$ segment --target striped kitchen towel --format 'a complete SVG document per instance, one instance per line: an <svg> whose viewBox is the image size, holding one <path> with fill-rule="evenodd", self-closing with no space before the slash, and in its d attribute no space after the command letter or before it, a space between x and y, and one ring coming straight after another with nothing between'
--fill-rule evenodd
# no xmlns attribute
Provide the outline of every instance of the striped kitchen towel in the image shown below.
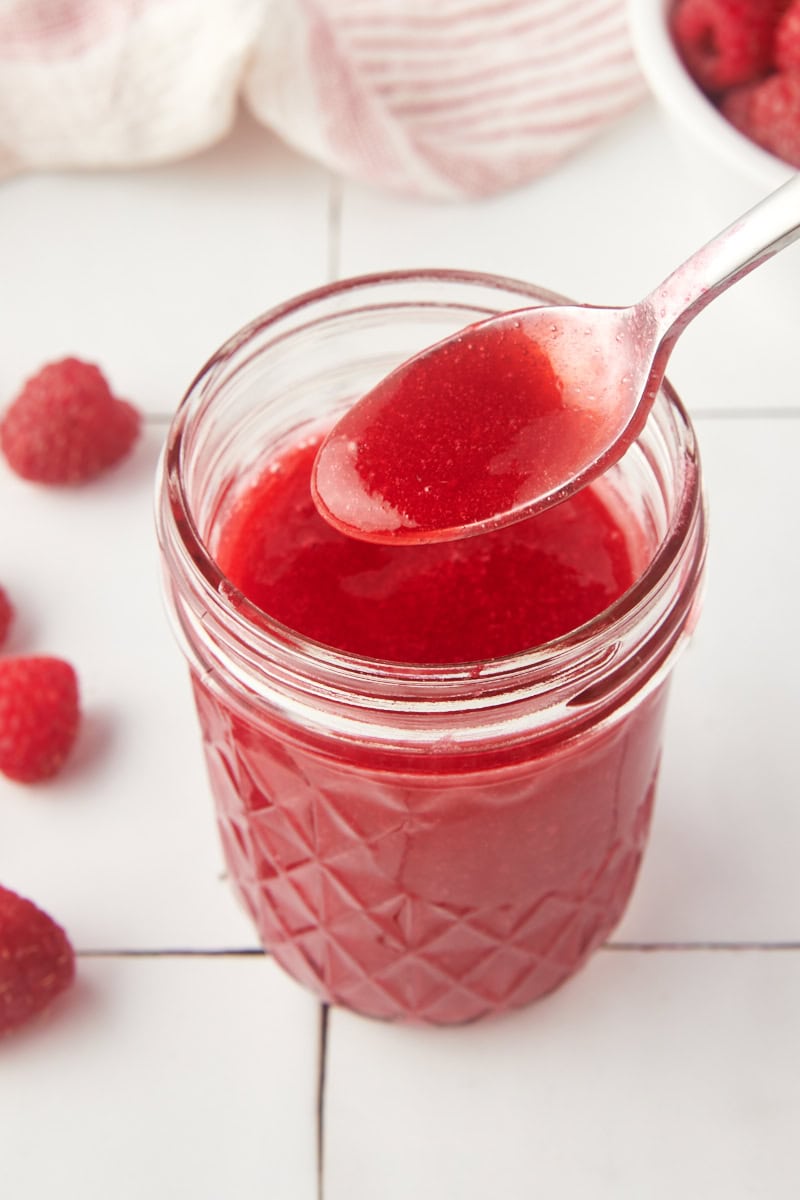
<svg viewBox="0 0 800 1200"><path fill-rule="evenodd" d="M343 174L385 187L425 196L449 198L487 194L521 184L549 171L642 97L645 90L629 43L624 0L0 0L0 174L46 167L131 167L185 156L221 139L232 125L241 98L260 121L292 145Z"/></svg>

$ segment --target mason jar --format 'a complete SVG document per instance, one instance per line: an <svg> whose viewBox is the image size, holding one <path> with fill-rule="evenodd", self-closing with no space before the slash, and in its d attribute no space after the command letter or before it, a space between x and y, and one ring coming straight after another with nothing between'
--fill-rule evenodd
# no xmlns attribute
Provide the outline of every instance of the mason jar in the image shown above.
<svg viewBox="0 0 800 1200"><path fill-rule="evenodd" d="M641 436L594 486L627 539L636 582L609 608L566 636L501 659L433 666L358 657L308 639L254 606L221 571L215 557L224 516L269 462L309 429L322 429L403 360L467 324L502 311L564 300L527 283L470 272L417 271L356 278L318 289L269 311L229 340L203 367L176 412L158 472L157 521L168 611L190 672L220 835L230 877L268 954L325 1001L376 1017L447 1024L462 1022L533 1001L570 978L617 925L630 898L645 845L655 793L670 672L696 618L706 547L706 527L696 440L687 415L669 383L663 385Z"/></svg>

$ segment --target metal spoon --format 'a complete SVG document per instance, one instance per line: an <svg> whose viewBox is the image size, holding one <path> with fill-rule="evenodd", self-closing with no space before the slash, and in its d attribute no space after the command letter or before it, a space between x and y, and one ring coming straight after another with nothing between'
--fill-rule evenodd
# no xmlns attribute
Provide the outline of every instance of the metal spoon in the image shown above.
<svg viewBox="0 0 800 1200"><path fill-rule="evenodd" d="M693 318L729 287L800 236L800 175L796 175L695 253L642 301L626 308L563 305L524 309L479 322L405 362L346 412L322 444L315 463L311 489L318 509L329 522L353 537L387 543L453 540L514 523L568 497L619 458L644 426L676 340Z"/></svg>

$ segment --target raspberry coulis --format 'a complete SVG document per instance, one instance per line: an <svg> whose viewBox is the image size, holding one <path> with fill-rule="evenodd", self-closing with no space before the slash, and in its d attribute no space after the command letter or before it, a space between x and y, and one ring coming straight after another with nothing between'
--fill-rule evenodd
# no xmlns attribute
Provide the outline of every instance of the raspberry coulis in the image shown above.
<svg viewBox="0 0 800 1200"><path fill-rule="evenodd" d="M604 418L597 406L576 407L575 398L583 390L591 397L591 379L584 390L570 382L568 402L549 347L530 337L522 320L511 314L502 322L492 322L491 334L480 324L469 328L413 358L386 377L341 418L321 447L311 482L316 504L326 519L347 534L367 540L399 543L447 540L480 523L492 523L535 498L557 494L565 482L580 475L606 445Z"/></svg>
<svg viewBox="0 0 800 1200"><path fill-rule="evenodd" d="M663 688L616 720L540 744L493 740L478 753L457 739L420 745L412 755L401 738L387 747L352 736L331 738L256 701L233 702L211 673L194 672L194 689L225 855L232 880L266 948L286 970L325 1000L376 1017L450 1024L530 1003L570 977L616 925L628 901L645 842L658 764ZM409 664L475 662L533 647L574 629L612 604L632 583L640 554L635 523L611 514L600 483L527 521L459 541L417 545L384 545L348 538L320 516L309 493L310 475L323 434L300 431L292 444L256 469L251 482L221 509L213 541L216 560L232 582L256 605L291 629L342 651Z"/></svg>
<svg viewBox="0 0 800 1200"><path fill-rule="evenodd" d="M455 663L500 657L535 647L577 628L611 605L634 581L627 540L592 487L584 489L569 500L530 519L505 528L457 541L418 545L381 545L353 539L333 528L318 514L310 494L310 477L320 437L300 443L268 466L238 500L222 526L216 549L217 561L230 580L259 608L297 632L345 652L407 663Z"/></svg>

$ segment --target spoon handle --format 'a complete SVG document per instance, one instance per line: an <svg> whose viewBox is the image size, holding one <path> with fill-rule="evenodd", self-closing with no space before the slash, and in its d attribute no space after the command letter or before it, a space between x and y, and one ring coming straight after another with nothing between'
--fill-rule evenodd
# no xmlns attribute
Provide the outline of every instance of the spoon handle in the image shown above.
<svg viewBox="0 0 800 1200"><path fill-rule="evenodd" d="M784 184L731 224L674 271L647 299L663 331L662 340L671 344L694 317L727 288L782 249L800 237L800 173L796 173Z"/></svg>

